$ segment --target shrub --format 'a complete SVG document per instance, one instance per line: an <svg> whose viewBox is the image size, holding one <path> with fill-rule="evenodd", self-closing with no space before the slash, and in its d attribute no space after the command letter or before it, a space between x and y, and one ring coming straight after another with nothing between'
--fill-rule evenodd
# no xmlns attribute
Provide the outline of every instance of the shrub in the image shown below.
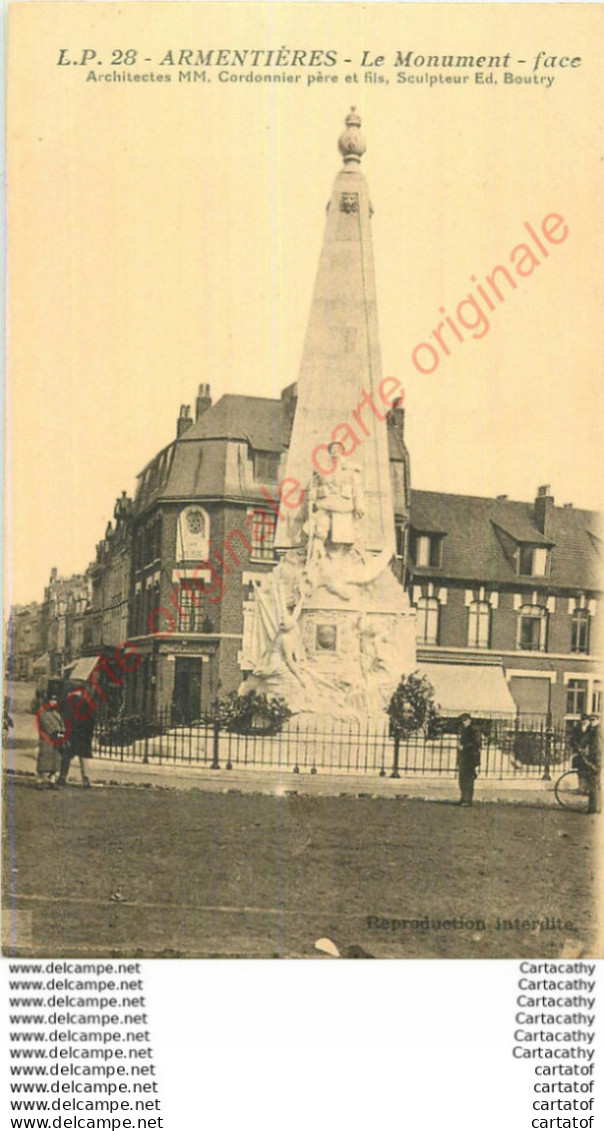
<svg viewBox="0 0 604 1131"><path fill-rule="evenodd" d="M535 766L544 767L546 764L550 766L562 763L566 756L565 743L561 742L559 736L552 731L549 740L545 730L534 729L523 731L519 730L509 737L506 753L511 748L514 761L518 766Z"/></svg>
<svg viewBox="0 0 604 1131"><path fill-rule="evenodd" d="M143 719L140 715L120 713L119 715L100 718L96 730L96 737L101 745L116 746L124 746L129 745L138 740L155 737L165 732L165 728L155 721Z"/></svg>

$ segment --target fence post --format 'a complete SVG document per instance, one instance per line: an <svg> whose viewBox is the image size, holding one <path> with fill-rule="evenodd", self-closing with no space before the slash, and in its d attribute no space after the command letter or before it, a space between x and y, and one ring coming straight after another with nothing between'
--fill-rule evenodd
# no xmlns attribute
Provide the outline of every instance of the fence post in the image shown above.
<svg viewBox="0 0 604 1131"><path fill-rule="evenodd" d="M300 773L299 762L299 723L296 719L296 727L294 753L295 763L292 771L295 775ZM291 732L288 727L288 737L292 738L291 737Z"/></svg>
<svg viewBox="0 0 604 1131"><path fill-rule="evenodd" d="M544 769L542 780L547 781L551 780L550 770L553 732L551 714L548 713L546 722Z"/></svg>
<svg viewBox="0 0 604 1131"><path fill-rule="evenodd" d="M390 777L394 779L400 778L399 769L399 757L400 737L396 734L394 737L394 755L393 768Z"/></svg>
<svg viewBox="0 0 604 1131"><path fill-rule="evenodd" d="M219 741L220 729L218 724L214 724L213 731L213 760L209 769L218 770L220 769L219 760Z"/></svg>
<svg viewBox="0 0 604 1131"><path fill-rule="evenodd" d="M385 761L386 755L386 739L384 735L382 745L382 760L380 769L379 774L380 777L385 777L386 775Z"/></svg>

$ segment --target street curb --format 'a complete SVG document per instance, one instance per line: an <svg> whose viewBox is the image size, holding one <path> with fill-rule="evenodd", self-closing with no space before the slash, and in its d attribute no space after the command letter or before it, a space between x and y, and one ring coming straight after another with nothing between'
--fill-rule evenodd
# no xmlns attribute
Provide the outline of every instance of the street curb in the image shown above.
<svg viewBox="0 0 604 1131"><path fill-rule="evenodd" d="M98 776L92 783L92 789L105 788L145 789L160 792L186 792L244 796L249 795L262 795L285 799L322 797L380 800L429 802L448 805L453 809L458 809L456 784L452 779L450 793L445 786L426 793L424 780L417 782L417 791L405 792L405 779L401 778L400 783L379 791L358 788L359 783L351 781L349 789L342 789L342 781L329 781L329 775L317 775L312 778L314 788L300 788L302 781L297 777L296 788L287 789L275 773L274 782L254 781L250 776L244 787L223 785L224 779L215 777L192 780L190 775L179 775L170 779L162 774L154 781L124 780ZM515 790L515 797L481 795L475 798L475 808L484 805L505 805L549 809L558 809L553 790L537 789ZM5 768L4 777L14 781L26 783L35 781L35 773L24 769ZM81 789L80 782L67 784L68 789ZM507 788L512 792L513 786Z"/></svg>

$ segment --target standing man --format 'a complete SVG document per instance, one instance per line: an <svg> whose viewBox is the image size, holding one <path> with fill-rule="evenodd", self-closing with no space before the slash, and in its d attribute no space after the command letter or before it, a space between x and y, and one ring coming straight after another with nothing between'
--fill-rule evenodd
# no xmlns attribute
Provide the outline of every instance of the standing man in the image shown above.
<svg viewBox="0 0 604 1131"><path fill-rule="evenodd" d="M56 782L56 786L65 786L69 772L72 758L77 757L79 761L82 783L84 787L90 787L90 780L86 772L85 762L92 757L92 741L94 729L94 719L95 703L90 693L82 687L77 687L67 695L66 718L69 722L69 743L61 754L61 761L60 772Z"/></svg>
<svg viewBox="0 0 604 1131"><path fill-rule="evenodd" d="M588 813L595 814L601 812L601 775L602 753L602 739L599 715L593 713L590 717L589 736L589 742L587 750L583 757L588 795Z"/></svg>
<svg viewBox="0 0 604 1131"><path fill-rule="evenodd" d="M591 734L590 717L584 712L580 720L573 725L570 738L571 760L571 766L577 772L579 788L582 792L588 793L588 775L584 756L588 755Z"/></svg>
<svg viewBox="0 0 604 1131"><path fill-rule="evenodd" d="M317 540L323 550L326 541L338 546L352 547L358 540L356 522L362 518L364 513L364 506L360 481L360 468L346 460L343 445L338 441L328 444L328 453L333 463L333 469L328 473L313 472L309 495L311 518L311 533L316 544Z"/></svg>
<svg viewBox="0 0 604 1131"><path fill-rule="evenodd" d="M480 728L473 722L470 713L465 713L460 716L459 723L457 763L460 794L459 806L471 806L473 801L474 784L476 779L480 762L481 742Z"/></svg>

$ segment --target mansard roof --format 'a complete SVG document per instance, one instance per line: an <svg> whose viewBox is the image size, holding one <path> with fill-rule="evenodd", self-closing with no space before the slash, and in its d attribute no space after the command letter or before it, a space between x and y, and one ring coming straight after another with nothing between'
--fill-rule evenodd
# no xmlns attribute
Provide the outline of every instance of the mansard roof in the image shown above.
<svg viewBox="0 0 604 1131"><path fill-rule="evenodd" d="M137 513L161 500L208 497L219 497L225 494L226 450L228 442L246 442L252 452L282 453L287 449L292 425L282 400L252 396L225 394L178 438L160 452L140 474L135 505ZM388 432L390 460L400 463L405 457L405 450L394 428L389 425ZM248 488L238 492L247 497L250 493Z"/></svg>
<svg viewBox="0 0 604 1131"><path fill-rule="evenodd" d="M285 417L281 400L242 395L226 394L212 407L207 410L182 436L182 441L185 445L196 441L212 439L243 440L247 441L252 449L259 451L282 452L289 441L290 427Z"/></svg>
<svg viewBox="0 0 604 1131"><path fill-rule="evenodd" d="M440 567L411 566L414 574L456 580L474 581L481 584L508 583L536 588L594 590L599 588L601 570L599 516L594 512L577 508L552 506L547 537L537 527L534 517L534 503L418 490L411 489L411 527L418 532L442 536L442 554ZM549 575L544 578L519 578L511 543L551 547Z"/></svg>
<svg viewBox="0 0 604 1131"><path fill-rule="evenodd" d="M547 537L535 524L534 503L411 489L411 525L417 532L437 534L442 538L442 564L439 568L413 566L413 574L488 584L510 583L520 586L597 590L601 567L600 554L599 516L594 512L576 508L551 506ZM243 466L230 480L227 465L228 442L245 442L252 452L283 453L288 447L291 423L282 400L227 394L205 411L189 429L160 452L140 474L135 509L139 513L158 501L260 497L261 484L251 481ZM550 573L546 578L518 578L514 549L527 544L551 549ZM406 449L393 425L388 424L389 460L401 464L406 458Z"/></svg>

